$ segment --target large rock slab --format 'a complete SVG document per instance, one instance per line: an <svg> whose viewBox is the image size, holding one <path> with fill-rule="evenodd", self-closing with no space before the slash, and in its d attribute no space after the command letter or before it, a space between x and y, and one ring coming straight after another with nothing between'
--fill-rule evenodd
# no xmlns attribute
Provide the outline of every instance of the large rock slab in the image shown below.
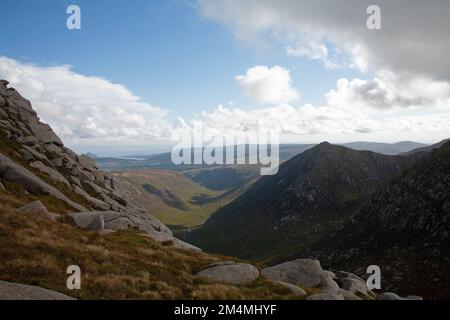
<svg viewBox="0 0 450 320"><path fill-rule="evenodd" d="M307 297L306 300L344 300L344 298L341 294L333 293L318 293Z"/></svg>
<svg viewBox="0 0 450 320"><path fill-rule="evenodd" d="M337 289L339 290L335 293L342 295L343 296L345 300L362 300L361 298L352 292L348 291L344 289Z"/></svg>
<svg viewBox="0 0 450 320"><path fill-rule="evenodd" d="M35 286L0 281L0 300L76 300L73 298L55 291L50 290Z"/></svg>
<svg viewBox="0 0 450 320"><path fill-rule="evenodd" d="M377 300L407 300L403 298L394 293L390 292L386 292L377 296Z"/></svg>
<svg viewBox="0 0 450 320"><path fill-rule="evenodd" d="M289 289L292 294L299 297L303 297L307 295L307 292L303 289L293 284L280 281L274 281L274 283L275 283Z"/></svg>
<svg viewBox="0 0 450 320"><path fill-rule="evenodd" d="M61 192L55 188L51 186L35 175L27 169L20 165L16 163L7 157L0 153L0 177L5 180L17 183L21 185L29 192L33 194L39 194L50 195L64 202L68 205L74 209L78 211L86 211L86 208L76 203L68 198Z"/></svg>
<svg viewBox="0 0 450 320"><path fill-rule="evenodd" d="M35 216L47 219L54 221L56 221L56 219L54 215L50 213L44 205L39 201L35 201L35 202L30 203L21 207L17 209L18 212Z"/></svg>
<svg viewBox="0 0 450 320"><path fill-rule="evenodd" d="M58 171L54 169L47 166L40 161L35 161L31 163L30 162L30 166L35 168L48 175L54 180L63 183L69 187L70 187L70 184L66 178Z"/></svg>
<svg viewBox="0 0 450 320"><path fill-rule="evenodd" d="M206 277L216 281L228 284L239 285L251 283L259 277L259 273L258 269L253 266L249 264L243 263L233 263L231 264L219 265L215 265L207 268L197 273L198 276Z"/></svg>
<svg viewBox="0 0 450 320"><path fill-rule="evenodd" d="M354 278L342 278L344 279L340 279L341 285L342 288L356 294L357 293L368 294L368 289L365 281Z"/></svg>
<svg viewBox="0 0 450 320"><path fill-rule="evenodd" d="M147 217L137 215L124 212L108 211L86 211L82 212L71 213L66 216L66 221L82 229L92 231L101 231L104 229L115 231L124 230L133 227L145 232L150 237L156 241L162 243L167 242L172 244L174 240L173 236L170 230L155 219L153 221L151 215L147 214Z"/></svg>
<svg viewBox="0 0 450 320"><path fill-rule="evenodd" d="M201 249L195 246L178 239L177 238L173 238L173 246L177 248L193 251L199 252L203 251Z"/></svg>
<svg viewBox="0 0 450 320"><path fill-rule="evenodd" d="M266 268L262 270L262 275L268 279L276 281L280 281L294 284L306 288L318 287L323 284L325 279L329 279L329 275L324 272L318 260L304 259L298 259L293 261L289 261L281 264Z"/></svg>

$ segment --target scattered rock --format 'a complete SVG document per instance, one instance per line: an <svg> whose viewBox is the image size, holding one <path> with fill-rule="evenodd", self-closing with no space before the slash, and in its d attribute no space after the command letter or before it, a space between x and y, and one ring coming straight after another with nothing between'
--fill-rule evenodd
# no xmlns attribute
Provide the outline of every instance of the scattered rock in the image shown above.
<svg viewBox="0 0 450 320"><path fill-rule="evenodd" d="M18 212L31 215L48 219L54 221L56 221L56 217L50 213L47 209L41 202L42 201L36 201L31 203L30 203L17 209Z"/></svg>
<svg viewBox="0 0 450 320"><path fill-rule="evenodd" d="M377 300L407 300L403 298L394 293L390 292L386 292L377 296Z"/></svg>
<svg viewBox="0 0 450 320"><path fill-rule="evenodd" d="M357 279L355 280L365 281L362 278L352 273L344 271L337 271L336 273L336 277L339 279L348 278Z"/></svg>
<svg viewBox="0 0 450 320"><path fill-rule="evenodd" d="M314 294L307 297L306 300L344 300L344 299L343 295L334 293L316 293L318 294Z"/></svg>
<svg viewBox="0 0 450 320"><path fill-rule="evenodd" d="M338 289L339 291L339 286L334 280L327 278L329 277L324 277L319 287L320 288L322 292L333 293L337 293Z"/></svg>
<svg viewBox="0 0 450 320"><path fill-rule="evenodd" d="M274 281L274 283L276 283L290 290L292 294L301 297L303 297L307 295L307 292L303 289L293 284L280 281Z"/></svg>
<svg viewBox="0 0 450 320"><path fill-rule="evenodd" d="M6 190L6 189L2 183L0 181L0 191L5 192Z"/></svg>
<svg viewBox="0 0 450 320"><path fill-rule="evenodd" d="M423 300L423 297L414 295L409 295L411 296L407 296L406 299L407 300Z"/></svg>
<svg viewBox="0 0 450 320"><path fill-rule="evenodd" d="M352 292L341 288L339 290L338 288L337 294L339 294L343 296L345 300L362 300L361 298Z"/></svg>
<svg viewBox="0 0 450 320"><path fill-rule="evenodd" d="M353 278L342 278L340 279L341 283L341 287L344 289L349 291L353 293L357 293L368 294L368 289L365 281L359 279Z"/></svg>
<svg viewBox="0 0 450 320"><path fill-rule="evenodd" d="M50 290L35 286L0 281L0 300L76 300L73 298L55 291Z"/></svg>
<svg viewBox="0 0 450 320"><path fill-rule="evenodd" d="M259 274L258 269L253 266L249 264L243 263L238 263L234 264L230 264L209 267L196 274L199 276L206 277L219 282L236 285L246 284L250 283L254 281L258 278Z"/></svg>

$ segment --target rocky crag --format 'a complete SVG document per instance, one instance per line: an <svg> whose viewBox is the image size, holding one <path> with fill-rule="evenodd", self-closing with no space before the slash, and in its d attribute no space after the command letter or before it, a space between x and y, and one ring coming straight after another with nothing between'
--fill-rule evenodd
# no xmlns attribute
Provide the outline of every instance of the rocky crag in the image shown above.
<svg viewBox="0 0 450 320"><path fill-rule="evenodd" d="M30 102L21 96L19 92L12 88L7 88L8 82L3 80L0 83L0 132L3 146L0 155L0 179L21 185L28 192L35 195L44 195L54 197L64 204L74 212L64 217L64 221L73 223L84 229L98 231L107 230L114 231L134 227L147 234L155 240L162 243L186 247L190 246L173 237L171 232L168 228L140 206L128 198L122 185L114 178L98 169L94 160L86 155L78 155L64 145L60 138L56 135L48 124L42 123L33 109Z"/></svg>

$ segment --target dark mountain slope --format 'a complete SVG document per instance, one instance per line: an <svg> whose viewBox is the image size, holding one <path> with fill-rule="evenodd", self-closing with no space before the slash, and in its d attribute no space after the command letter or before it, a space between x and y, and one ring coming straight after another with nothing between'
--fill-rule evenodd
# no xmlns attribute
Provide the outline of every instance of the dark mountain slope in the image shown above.
<svg viewBox="0 0 450 320"><path fill-rule="evenodd" d="M418 148L402 153L401 155L408 155L416 153L420 153L420 152L424 153L429 152L435 149L437 149L444 145L446 142L450 141L450 139L445 139L435 144Z"/></svg>
<svg viewBox="0 0 450 320"><path fill-rule="evenodd" d="M411 168L372 195L348 225L334 236L316 244L310 251L309 255L323 257L325 262L341 267L346 266L355 271L362 265L376 264L381 267L386 283L391 283L394 289L413 289L420 294L431 297L450 297L450 142L446 142L442 147L431 152Z"/></svg>
<svg viewBox="0 0 450 320"><path fill-rule="evenodd" d="M300 253L312 243L340 227L343 221L358 210L362 202L369 193L397 175L414 162L416 157L386 156L367 151L357 151L340 146L323 143L281 164L278 175L262 177L245 193L228 205L215 213L202 228L191 233L188 237L189 241L199 244L207 250L251 258L274 261L280 261L293 253Z"/></svg>

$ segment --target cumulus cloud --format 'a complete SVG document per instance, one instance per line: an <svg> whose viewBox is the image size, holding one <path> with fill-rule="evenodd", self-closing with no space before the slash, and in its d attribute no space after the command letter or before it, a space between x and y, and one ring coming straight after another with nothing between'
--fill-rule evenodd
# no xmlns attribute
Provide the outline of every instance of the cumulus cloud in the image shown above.
<svg viewBox="0 0 450 320"><path fill-rule="evenodd" d="M347 65L364 70L371 66L375 69L388 69L396 73L406 73L416 76L424 76L440 79L450 79L450 59L447 58L450 51L450 20L447 15L450 10L450 2L445 0L426 1L418 0L379 0L375 2L381 7L382 30L368 30L366 26L367 13L365 9L374 2L367 0L282 0L198 0L198 10L203 16L220 22L232 28L238 37L246 39L263 34L270 37L283 40L291 48L288 52L326 61L329 59L326 50L328 43L340 49L344 53L350 55L349 60L342 56L342 61L347 60ZM301 43L296 43L300 37Z"/></svg>
<svg viewBox="0 0 450 320"><path fill-rule="evenodd" d="M299 95L297 91L293 86L289 70L286 69L279 66L275 66L271 68L264 66L255 66L255 67L248 69L245 75L240 75L235 78L237 84L243 88L247 95L260 102L276 104L294 101L299 101Z"/></svg>
<svg viewBox="0 0 450 320"><path fill-rule="evenodd" d="M338 108L344 108L350 110L363 110L369 113L373 109L379 111L393 109L403 109L402 112L408 112L406 109L414 107L423 107L425 112L432 112L438 107L450 108L450 83L443 81L437 81L425 77L407 78L396 75L386 69L378 72L373 80L353 79L354 80L342 79L338 80L336 88L327 93L326 96L328 105Z"/></svg>
<svg viewBox="0 0 450 320"><path fill-rule="evenodd" d="M4 57L0 57L0 78L8 80L23 96L32 101L33 107L44 121L49 123L64 140L91 139L103 140L107 139L138 140L166 138L170 135L170 127L165 118L168 112L143 101L138 97L132 94L125 86L97 77L88 77L74 72L70 66L66 65L51 67L44 67L24 63Z"/></svg>

